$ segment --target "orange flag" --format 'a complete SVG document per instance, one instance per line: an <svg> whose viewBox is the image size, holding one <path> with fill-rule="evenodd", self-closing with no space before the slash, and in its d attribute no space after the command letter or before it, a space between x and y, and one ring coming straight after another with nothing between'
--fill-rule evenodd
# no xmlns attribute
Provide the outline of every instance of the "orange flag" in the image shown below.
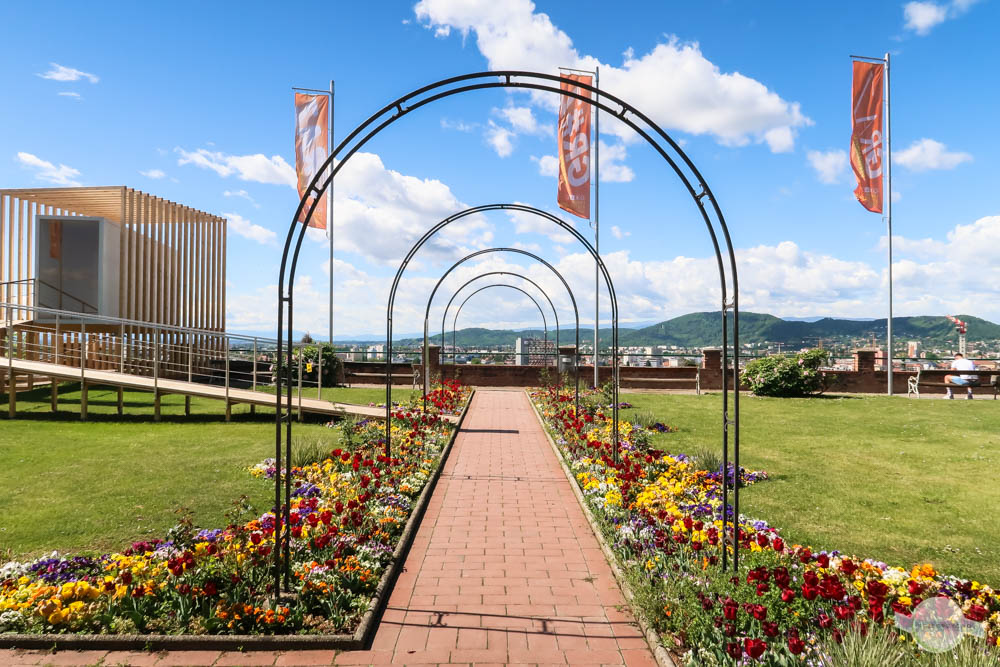
<svg viewBox="0 0 1000 667"><path fill-rule="evenodd" d="M305 194L312 179L328 156L328 125L329 97L325 95L312 95L295 93L296 126L295 131L295 144L297 187L300 199ZM321 199L308 222L308 226L326 230L326 194ZM305 217L314 198L310 196L298 222L306 222Z"/></svg>
<svg viewBox="0 0 1000 667"><path fill-rule="evenodd" d="M560 208L582 218L590 218L590 137L591 107L589 103L573 97L561 96L559 111L557 132L559 165L557 201ZM584 75L562 75L561 90L577 92L590 100L591 92L578 87L572 82L590 85L593 77Z"/></svg>
<svg viewBox="0 0 1000 667"><path fill-rule="evenodd" d="M882 64L859 61L853 61L852 111L852 129L850 161L858 183L855 193L858 200L867 210L878 213L883 212L883 178L882 174L883 156L882 118L883 110L883 82L884 68Z"/></svg>

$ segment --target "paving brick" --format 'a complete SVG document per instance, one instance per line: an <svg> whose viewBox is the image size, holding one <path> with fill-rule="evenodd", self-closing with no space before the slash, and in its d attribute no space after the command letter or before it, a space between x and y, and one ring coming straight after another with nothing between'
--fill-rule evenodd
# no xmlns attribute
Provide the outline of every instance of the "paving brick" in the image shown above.
<svg viewBox="0 0 1000 667"><path fill-rule="evenodd" d="M217 667L256 667L273 665L278 657L278 653L273 651L248 651L244 652L234 651L229 652L224 652L214 664ZM105 665L109 664L106 658Z"/></svg>
<svg viewBox="0 0 1000 667"><path fill-rule="evenodd" d="M307 650L303 651L293 651L284 653L278 657L275 663L276 667L307 667L319 665L332 665L335 655L335 651L329 650Z"/></svg>

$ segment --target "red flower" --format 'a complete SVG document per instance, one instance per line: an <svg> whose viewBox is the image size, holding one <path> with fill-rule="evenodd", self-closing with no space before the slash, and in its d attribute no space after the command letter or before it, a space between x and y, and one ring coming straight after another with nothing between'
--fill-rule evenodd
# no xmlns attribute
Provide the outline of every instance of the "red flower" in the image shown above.
<svg viewBox="0 0 1000 667"><path fill-rule="evenodd" d="M700 551L702 548L702 542L698 541L692 541L691 544L692 549L696 551Z"/></svg>
<svg viewBox="0 0 1000 667"><path fill-rule="evenodd" d="M756 537L756 541L759 546L764 547L768 545L768 539L766 535L762 533L758 533Z"/></svg>
<svg viewBox="0 0 1000 667"><path fill-rule="evenodd" d="M807 571L803 574L805 583L811 586L818 586L819 582L819 578L815 571Z"/></svg>
<svg viewBox="0 0 1000 667"><path fill-rule="evenodd" d="M833 623L833 619L826 614L825 612L821 612L817 619L820 628L827 629L831 627Z"/></svg>
<svg viewBox="0 0 1000 667"><path fill-rule="evenodd" d="M788 639L788 647L790 652L794 655L798 655L802 653L805 648L805 642L797 636L790 636Z"/></svg>
<svg viewBox="0 0 1000 667"><path fill-rule="evenodd" d="M787 568L780 566L773 569L773 578L776 584L783 588L787 588L790 582L790 576Z"/></svg>
<svg viewBox="0 0 1000 667"><path fill-rule="evenodd" d="M923 590L924 586L917 581L912 579L907 582L908 591L911 596L920 594Z"/></svg>
<svg viewBox="0 0 1000 667"><path fill-rule="evenodd" d="M826 569L825 568L829 567L829 558L827 554L824 553L819 555L816 559L819 567Z"/></svg>
<svg viewBox="0 0 1000 667"><path fill-rule="evenodd" d="M752 605L751 609L751 613L754 618L762 621L766 619L767 613L767 608L762 605L756 604L758 605Z"/></svg>
<svg viewBox="0 0 1000 667"><path fill-rule="evenodd" d="M333 514L330 510L323 510L320 515L320 520L324 525L328 525L331 523Z"/></svg>
<svg viewBox="0 0 1000 667"><path fill-rule="evenodd" d="M888 587L880 581L874 580L869 580L866 585L866 590L870 596L875 596L884 597L888 591Z"/></svg>
<svg viewBox="0 0 1000 667"><path fill-rule="evenodd" d="M736 620L738 609L738 605L735 600L727 597L723 603L723 613L726 620Z"/></svg>
<svg viewBox="0 0 1000 667"><path fill-rule="evenodd" d="M781 600L786 603L790 602L797 596L794 590L790 588L785 588L781 594Z"/></svg>
<svg viewBox="0 0 1000 667"><path fill-rule="evenodd" d="M840 566L841 571L850 577L857 570L857 566L854 562L849 559L843 559Z"/></svg>
<svg viewBox="0 0 1000 667"><path fill-rule="evenodd" d="M783 540L779 537L775 537L772 541L771 545L774 551L781 552L784 548L784 544Z"/></svg>
<svg viewBox="0 0 1000 667"><path fill-rule="evenodd" d="M802 593L803 597L807 600L813 600L817 597L819 593L819 589L817 587L807 584L803 584L802 589Z"/></svg>
<svg viewBox="0 0 1000 667"><path fill-rule="evenodd" d="M847 620L854 616L854 609L848 605L833 605L833 611L838 620Z"/></svg>
<svg viewBox="0 0 1000 667"><path fill-rule="evenodd" d="M766 621L762 623L762 629L766 636L771 637L777 636L778 632L778 622L768 622Z"/></svg>
<svg viewBox="0 0 1000 667"><path fill-rule="evenodd" d="M805 563L810 562L812 558L812 554L810 549L807 547L801 550L799 554L799 558L800 562Z"/></svg>
<svg viewBox="0 0 1000 667"><path fill-rule="evenodd" d="M976 622L981 622L985 620L987 613L987 609L980 605L973 603L965 614L965 617Z"/></svg>
<svg viewBox="0 0 1000 667"><path fill-rule="evenodd" d="M748 638L745 640L744 647L746 652L752 659L757 659L767 650L767 645L765 641L761 639L754 639Z"/></svg>
<svg viewBox="0 0 1000 667"><path fill-rule="evenodd" d="M735 659L739 659L742 655L742 650L739 644L731 642L726 644L726 651L729 656Z"/></svg>
<svg viewBox="0 0 1000 667"><path fill-rule="evenodd" d="M250 539L253 545L257 545L260 544L262 537L260 533L255 532L250 534Z"/></svg>
<svg viewBox="0 0 1000 667"><path fill-rule="evenodd" d="M212 596L217 595L218 591L216 583L212 581L207 581L204 586L204 591L207 596Z"/></svg>
<svg viewBox="0 0 1000 667"><path fill-rule="evenodd" d="M770 588L769 584L761 582L757 584L756 592L757 596L762 596L768 592Z"/></svg>

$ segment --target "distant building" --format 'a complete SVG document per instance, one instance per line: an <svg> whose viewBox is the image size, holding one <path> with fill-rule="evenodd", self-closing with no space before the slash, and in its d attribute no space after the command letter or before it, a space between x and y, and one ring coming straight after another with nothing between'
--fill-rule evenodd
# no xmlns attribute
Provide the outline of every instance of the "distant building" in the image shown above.
<svg viewBox="0 0 1000 667"><path fill-rule="evenodd" d="M921 345L919 341L909 341L907 347L907 358L919 358L920 354L920 349Z"/></svg>
<svg viewBox="0 0 1000 667"><path fill-rule="evenodd" d="M515 344L515 356L519 365L529 365L536 366L553 365L555 361L556 346L554 341L532 338L525 338L517 337Z"/></svg>

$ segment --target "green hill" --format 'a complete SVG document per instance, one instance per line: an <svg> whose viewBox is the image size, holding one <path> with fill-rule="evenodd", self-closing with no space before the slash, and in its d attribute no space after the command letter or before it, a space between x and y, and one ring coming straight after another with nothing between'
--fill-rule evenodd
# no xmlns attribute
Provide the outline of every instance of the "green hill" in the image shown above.
<svg viewBox="0 0 1000 667"><path fill-rule="evenodd" d="M886 318L867 321L826 318L811 322L785 320L768 314L741 312L740 317L740 343L780 343L790 345L814 345L820 340L845 342L855 340L859 343L873 336L883 341L886 330ZM717 311L692 313L643 328L619 328L619 339L622 346L670 345L693 348L721 345L721 314ZM943 316L893 317L893 333L896 340L918 340L925 344L944 344L958 340L953 325ZM457 331L457 345L486 347L513 346L518 337L542 337L542 331L537 329L520 331L468 328ZM987 341L1000 339L1000 325L971 315L958 315L969 324L969 341ZM563 326L560 333L561 342L572 343L575 329ZM603 345L611 340L611 329L602 327L600 334ZM593 340L593 329L580 330L581 342ZM402 345L418 345L423 341L417 337L398 341ZM431 343L440 344L440 333L431 337ZM451 331L446 334L446 344L451 345ZM555 331L549 330L549 338L555 340Z"/></svg>

